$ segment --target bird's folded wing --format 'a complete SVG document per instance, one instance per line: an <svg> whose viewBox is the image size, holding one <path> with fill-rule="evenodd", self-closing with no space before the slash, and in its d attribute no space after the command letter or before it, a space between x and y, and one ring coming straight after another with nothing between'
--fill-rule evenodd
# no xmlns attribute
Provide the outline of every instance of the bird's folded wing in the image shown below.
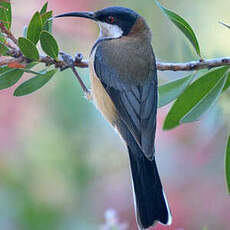
<svg viewBox="0 0 230 230"><path fill-rule="evenodd" d="M143 80L140 85L134 80L132 85L131 80L128 83L123 80L123 76L119 76L122 75L117 73L122 72L116 69L117 67L112 66L108 64L107 59L103 52L103 47L99 46L96 50L95 56L94 67L97 77L99 78L108 94L113 102L117 110L119 117L125 124L133 136L145 155L149 159L153 159L154 153L155 152L154 145L156 126L156 121L157 99L158 95L157 88L157 80L156 69L149 70L151 77L146 76L147 81ZM133 76L126 76L130 79L132 79ZM127 63L121 63L121 65L125 65ZM127 71L123 74L127 75ZM133 68L130 65L129 68Z"/></svg>

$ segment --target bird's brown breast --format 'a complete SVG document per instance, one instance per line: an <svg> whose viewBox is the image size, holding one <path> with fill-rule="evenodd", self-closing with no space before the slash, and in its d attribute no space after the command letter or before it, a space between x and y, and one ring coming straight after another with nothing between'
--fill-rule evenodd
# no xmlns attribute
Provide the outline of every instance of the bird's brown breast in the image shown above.
<svg viewBox="0 0 230 230"><path fill-rule="evenodd" d="M90 55L89 62L90 77L91 83L91 91L93 98L93 100L96 106L102 113L107 120L113 125L114 125L117 119L118 118L116 109L114 104L109 96L106 91L101 82L98 78L95 71L94 67L94 63L95 49L94 52Z"/></svg>

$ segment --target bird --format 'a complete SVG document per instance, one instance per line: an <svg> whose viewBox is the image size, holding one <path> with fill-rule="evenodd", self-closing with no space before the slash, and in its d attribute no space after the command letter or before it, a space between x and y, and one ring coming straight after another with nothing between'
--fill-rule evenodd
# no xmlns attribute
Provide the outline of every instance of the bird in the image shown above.
<svg viewBox="0 0 230 230"><path fill-rule="evenodd" d="M159 222L164 225L169 225L173 222L167 199L162 186L157 167L155 157L155 143L156 121L158 98L158 83L156 61L151 43L152 37L152 33L150 28L143 17L133 10L119 6L112 6L93 12L74 12L66 13L55 16L55 18L66 17L83 17L94 21L99 25L100 31L99 35L92 48L89 58L89 67L91 86L90 96L97 108L120 135L127 147L129 158L135 209L137 224L139 229L147 229Z"/></svg>

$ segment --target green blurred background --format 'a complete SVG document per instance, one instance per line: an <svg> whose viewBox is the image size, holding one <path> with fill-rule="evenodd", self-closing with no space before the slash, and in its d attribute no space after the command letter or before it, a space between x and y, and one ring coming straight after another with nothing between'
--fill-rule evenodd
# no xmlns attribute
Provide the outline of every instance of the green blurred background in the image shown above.
<svg viewBox="0 0 230 230"><path fill-rule="evenodd" d="M127 230L137 230L135 219L127 153L123 143L91 103L84 99L83 94L71 71L67 70L58 74L42 89L31 95L18 98L12 96L15 87L0 91L0 230L85 230L100 229L102 225L106 225L104 218L106 211L112 209L116 211L121 223L127 223ZM230 111L229 107L230 91L220 98L219 104L208 113L202 121L182 126L167 132L162 131L162 124L169 107L167 106L158 110L158 125L156 143L158 166L173 215L173 223L171 227L156 226L157 230L177 230L182 229L195 230L202 229L205 225L209 229L230 230L230 199L226 191L224 177L224 150L228 128L230 123ZM133 9L145 17L153 32L153 47L158 60L176 62L194 60L198 58L181 32L161 13L152 0L67 0L63 1L49 0L49 8L56 14L73 11L92 11L114 5L122 5ZM173 0L160 2L188 20L198 36L203 58L230 56L230 31L218 24L220 20L230 25L230 1L226 0L217 1L203 0ZM98 34L98 27L92 22L84 19L64 18L54 20L53 33L58 41L61 50L74 55L77 51L83 53L86 59ZM22 35L23 27L28 24L34 12L40 9L45 2L41 0L12 0L13 16L13 32L18 36ZM159 72L159 82L161 83L189 74L176 72ZM89 85L88 70L78 70L85 82ZM26 74L20 83L30 76Z"/></svg>

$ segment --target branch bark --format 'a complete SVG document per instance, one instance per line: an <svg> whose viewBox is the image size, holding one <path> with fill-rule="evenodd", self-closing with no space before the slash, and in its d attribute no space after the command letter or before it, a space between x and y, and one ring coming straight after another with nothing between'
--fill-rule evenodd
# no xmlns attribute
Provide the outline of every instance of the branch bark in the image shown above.
<svg viewBox="0 0 230 230"><path fill-rule="evenodd" d="M176 71L190 71L204 69L211 69L211 68L223 66L230 65L230 57L224 57L222 58L215 58L211 59L194 61L182 63L173 63L157 62L157 69L161 71L167 71L165 70Z"/></svg>
<svg viewBox="0 0 230 230"><path fill-rule="evenodd" d="M160 71L190 71L204 69L212 69L210 68L225 66L230 65L230 57L223 57L221 58L215 58L211 59L194 61L182 63L175 63L161 62L157 62L157 69ZM56 68L64 68L68 67L64 61L57 61L47 56L43 57L44 56L41 56L39 62L41 62L47 65L55 65ZM25 62L30 62L30 60L29 60L22 55L22 56L18 57L6 58L4 60L0 61L0 66L7 65L8 63L15 62L21 63L27 61ZM88 66L88 60L84 59L83 59L79 61L75 61L74 65L77 67L82 68L87 68Z"/></svg>
<svg viewBox="0 0 230 230"><path fill-rule="evenodd" d="M222 58L215 58L211 59L194 61L182 63L173 63L161 62L157 62L157 69L160 71L190 71L204 69L210 69L216 67L225 66L230 65L230 57L224 57ZM86 60L82 60L81 62L75 63L75 65L76 67L85 68L88 66L88 61Z"/></svg>
<svg viewBox="0 0 230 230"><path fill-rule="evenodd" d="M221 58L216 58L204 60L200 60L182 63L173 63L161 62L157 62L157 69L160 71L190 71L204 69L210 69L216 67L225 66L230 65L230 57L223 57ZM3 23L0 22L0 29L7 37L10 40L15 44L16 48L13 48L8 42L10 50L9 54L11 57L7 57L3 58L0 62L0 67L8 64L14 62L22 63L26 63L30 62L30 60L23 56L23 54L19 51L17 38L5 27ZM68 63L66 63L63 61L57 61L47 56L46 57L40 56L40 58L39 62L44 63L47 65L53 65L57 68L64 69L69 67ZM82 55L78 53L75 57L74 66L81 68L87 68L88 66L88 60L82 59Z"/></svg>

